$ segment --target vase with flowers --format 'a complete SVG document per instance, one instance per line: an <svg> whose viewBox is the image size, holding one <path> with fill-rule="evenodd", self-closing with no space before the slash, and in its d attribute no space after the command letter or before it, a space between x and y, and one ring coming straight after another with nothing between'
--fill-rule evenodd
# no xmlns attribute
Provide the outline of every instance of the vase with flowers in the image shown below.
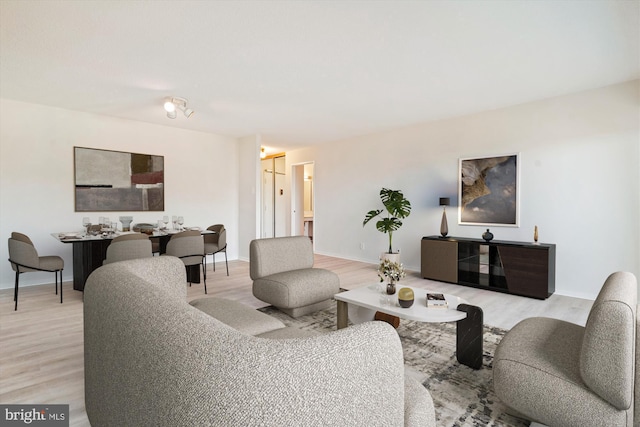
<svg viewBox="0 0 640 427"><path fill-rule="evenodd" d="M380 282L384 282L386 277L388 281L386 289L387 294L391 295L395 294L396 290L396 286L395 285L401 278L405 277L405 272L402 264L397 262L392 261L388 259L383 259L380 263L378 270L378 275L380 279Z"/></svg>

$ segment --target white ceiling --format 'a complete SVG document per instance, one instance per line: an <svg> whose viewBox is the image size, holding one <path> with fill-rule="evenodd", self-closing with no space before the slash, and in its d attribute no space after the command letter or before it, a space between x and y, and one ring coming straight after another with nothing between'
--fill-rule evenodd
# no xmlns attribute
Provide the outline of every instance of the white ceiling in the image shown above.
<svg viewBox="0 0 640 427"><path fill-rule="evenodd" d="M261 133L265 144L285 149L376 132L422 122L498 108L640 78L640 1L560 0L468 1L116 1L0 0L0 97L236 137ZM168 120L162 108L163 97L173 95L187 98L196 115Z"/></svg>

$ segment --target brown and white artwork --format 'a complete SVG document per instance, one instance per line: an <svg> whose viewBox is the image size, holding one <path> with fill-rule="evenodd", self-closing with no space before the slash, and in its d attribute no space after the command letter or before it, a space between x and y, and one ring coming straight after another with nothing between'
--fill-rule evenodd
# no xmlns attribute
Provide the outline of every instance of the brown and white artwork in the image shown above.
<svg viewBox="0 0 640 427"><path fill-rule="evenodd" d="M74 147L75 177L75 211L80 212L103 211L164 211L164 156L115 151L78 147Z"/></svg>
<svg viewBox="0 0 640 427"><path fill-rule="evenodd" d="M459 224L466 225L482 225L519 226L518 208L519 204L519 154L510 154L509 155L489 157L460 159L459 170Z"/></svg>

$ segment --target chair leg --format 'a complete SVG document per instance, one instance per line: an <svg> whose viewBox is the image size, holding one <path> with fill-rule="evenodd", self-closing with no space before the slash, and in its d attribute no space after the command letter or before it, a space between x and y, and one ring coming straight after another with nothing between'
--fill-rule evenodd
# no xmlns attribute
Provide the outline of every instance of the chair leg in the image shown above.
<svg viewBox="0 0 640 427"><path fill-rule="evenodd" d="M212 255L213 263L213 269L214 273L216 271L215 260L215 251Z"/></svg>
<svg viewBox="0 0 640 427"><path fill-rule="evenodd" d="M225 262L226 266L227 276L229 276L228 262L227 258L227 254L226 247L224 251L225 257Z"/></svg>
<svg viewBox="0 0 640 427"><path fill-rule="evenodd" d="M203 274L204 286L205 294L207 294L206 276L206 269L203 269Z"/></svg>
<svg viewBox="0 0 640 427"><path fill-rule="evenodd" d="M59 273L60 275L60 302L62 305L63 301L63 294L62 271L61 269ZM56 288L57 286L58 275L56 271Z"/></svg>
<svg viewBox="0 0 640 427"><path fill-rule="evenodd" d="M17 311L18 299L18 291L19 275L19 271L16 271L15 284L14 296L15 306L14 311Z"/></svg>

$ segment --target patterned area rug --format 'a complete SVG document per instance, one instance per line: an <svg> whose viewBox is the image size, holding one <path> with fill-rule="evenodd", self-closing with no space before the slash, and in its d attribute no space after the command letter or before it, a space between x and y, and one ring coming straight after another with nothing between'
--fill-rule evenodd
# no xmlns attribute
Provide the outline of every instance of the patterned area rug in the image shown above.
<svg viewBox="0 0 640 427"><path fill-rule="evenodd" d="M510 415L505 412L505 407L494 394L492 380L492 361L495 348L506 331L499 328L484 326L483 363L482 369L474 370L458 363L455 356L456 336L456 323L424 323L406 320L402 320L397 330L402 342L406 367L409 374L416 377L430 392L435 405L438 426L528 426L529 422ZM294 319L272 307L265 307L260 310L279 319L287 325L309 330L328 332L336 329L336 307Z"/></svg>

